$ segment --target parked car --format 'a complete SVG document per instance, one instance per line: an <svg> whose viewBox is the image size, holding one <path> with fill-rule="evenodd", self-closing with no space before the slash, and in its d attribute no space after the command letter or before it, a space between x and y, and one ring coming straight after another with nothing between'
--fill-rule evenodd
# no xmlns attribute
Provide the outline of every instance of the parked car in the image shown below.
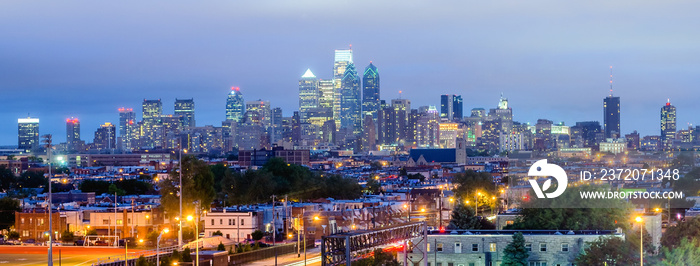
<svg viewBox="0 0 700 266"><path fill-rule="evenodd" d="M37 242L33 239L26 239L28 240L24 240L22 243L22 245L35 245L36 243Z"/></svg>
<svg viewBox="0 0 700 266"><path fill-rule="evenodd" d="M84 240L76 240L74 243L75 246L84 246Z"/></svg>
<svg viewBox="0 0 700 266"><path fill-rule="evenodd" d="M111 245L107 242L103 240L98 240L94 242L94 245L97 246L107 246Z"/></svg>

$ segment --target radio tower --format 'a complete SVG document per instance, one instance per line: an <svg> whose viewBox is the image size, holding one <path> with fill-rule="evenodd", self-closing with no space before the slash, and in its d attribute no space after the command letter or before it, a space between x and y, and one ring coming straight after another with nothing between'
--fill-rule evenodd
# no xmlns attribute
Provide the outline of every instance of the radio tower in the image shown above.
<svg viewBox="0 0 700 266"><path fill-rule="evenodd" d="M614 96L613 95L613 81L612 66L610 66L610 97Z"/></svg>

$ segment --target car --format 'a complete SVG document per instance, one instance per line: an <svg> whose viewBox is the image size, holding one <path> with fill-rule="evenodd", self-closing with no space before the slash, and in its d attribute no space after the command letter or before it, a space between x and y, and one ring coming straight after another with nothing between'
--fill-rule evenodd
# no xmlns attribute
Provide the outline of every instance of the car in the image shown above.
<svg viewBox="0 0 700 266"><path fill-rule="evenodd" d="M28 240L24 240L22 243L22 245L35 245L36 243L37 242L33 239L26 239Z"/></svg>
<svg viewBox="0 0 700 266"><path fill-rule="evenodd" d="M75 246L83 246L84 244L84 240L76 240L74 243Z"/></svg>
<svg viewBox="0 0 700 266"><path fill-rule="evenodd" d="M53 241L52 244L53 242L53 246L62 246L62 243L60 242ZM45 241L43 244L44 246L48 246L49 245L49 241Z"/></svg>
<svg viewBox="0 0 700 266"><path fill-rule="evenodd" d="M109 243L103 240L98 240L94 242L94 245L97 246L109 246Z"/></svg>

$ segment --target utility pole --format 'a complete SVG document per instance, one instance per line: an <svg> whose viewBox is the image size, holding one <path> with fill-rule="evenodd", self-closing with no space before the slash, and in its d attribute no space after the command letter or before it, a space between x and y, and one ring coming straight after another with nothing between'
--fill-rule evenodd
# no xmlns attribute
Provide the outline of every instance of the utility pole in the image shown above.
<svg viewBox="0 0 700 266"><path fill-rule="evenodd" d="M182 174L183 170L182 165L182 138L180 138L179 147L179 180L179 220L178 241L178 249L182 247L182 200L183 196L182 183Z"/></svg>
<svg viewBox="0 0 700 266"><path fill-rule="evenodd" d="M43 136L46 144L47 155L48 165L48 185L49 189L48 200L49 224L49 240L48 261L48 265L53 266L52 251L53 243L53 239L52 216L52 168L51 161L52 137L51 133Z"/></svg>
<svg viewBox="0 0 700 266"><path fill-rule="evenodd" d="M277 266L277 249L274 248L276 239L276 229L275 205L275 195L272 195L272 224L273 234L272 245L274 250L275 258L275 266Z"/></svg>
<svg viewBox="0 0 700 266"><path fill-rule="evenodd" d="M118 240L119 236L117 234L117 194L115 191L114 208L114 217L115 223L114 228L115 240L114 246L117 247L118 245Z"/></svg>

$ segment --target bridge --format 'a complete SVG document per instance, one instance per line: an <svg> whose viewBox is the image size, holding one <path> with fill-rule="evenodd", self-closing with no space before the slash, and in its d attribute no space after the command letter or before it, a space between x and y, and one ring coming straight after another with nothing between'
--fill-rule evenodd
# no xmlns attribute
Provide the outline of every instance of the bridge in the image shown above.
<svg viewBox="0 0 700 266"><path fill-rule="evenodd" d="M426 257L427 253L427 228L425 222L414 222L372 230L355 231L327 236L322 237L321 248L321 258L323 266L350 265L352 261L363 258L363 252L402 241L411 242L414 250L422 251L423 255L421 259ZM404 244L403 247L405 252L408 245Z"/></svg>

